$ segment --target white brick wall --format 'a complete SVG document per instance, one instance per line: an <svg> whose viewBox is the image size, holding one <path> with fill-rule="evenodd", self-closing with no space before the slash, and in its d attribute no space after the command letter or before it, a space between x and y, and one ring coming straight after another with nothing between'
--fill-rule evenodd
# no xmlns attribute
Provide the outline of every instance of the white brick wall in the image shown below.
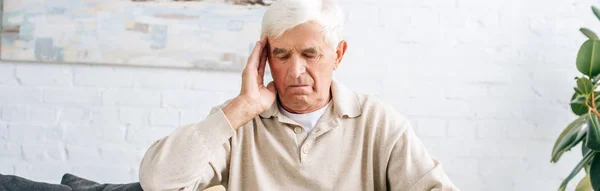
<svg viewBox="0 0 600 191"><path fill-rule="evenodd" d="M562 0L502 1L456 0L436 1L354 0L341 2L346 12L346 38L350 44L347 55L334 77L355 90L377 96L393 106L410 118L423 142L433 155L440 159L451 178L464 190L554 190L581 157L578 148L566 154L559 164L549 164L549 156L554 140L566 124L575 118L567 105L577 73L574 62L578 48L585 39L578 31L579 27L589 27L600 33L600 28L589 7L598 1ZM137 181L138 164L144 152L153 141L168 134L177 126L202 120L213 106L233 97L239 92L240 73L154 68L1 62L0 70L0 173L16 174L36 180L58 182L63 173L71 172L102 182L124 182Z"/></svg>

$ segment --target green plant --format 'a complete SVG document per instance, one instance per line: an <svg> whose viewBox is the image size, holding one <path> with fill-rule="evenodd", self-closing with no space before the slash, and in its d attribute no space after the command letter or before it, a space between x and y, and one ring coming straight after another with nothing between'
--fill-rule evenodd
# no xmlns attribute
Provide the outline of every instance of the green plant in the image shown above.
<svg viewBox="0 0 600 191"><path fill-rule="evenodd" d="M589 38L581 46L577 55L576 64L577 68L584 76L574 78L576 82L575 92L571 99L570 105L573 112L579 117L568 125L559 136L553 148L551 158L551 163L556 163L564 152L569 151L575 146L581 142L581 145L583 158L561 184L558 190L563 191L570 180L584 168L586 176L580 181L576 188L577 191L592 190L600 191L600 155L597 154L600 152L600 114L599 110L600 106L600 91L597 90L600 83L600 41L598 36L593 32L586 28L581 28L580 31ZM592 10L596 17L600 20L600 11L596 7L592 6Z"/></svg>

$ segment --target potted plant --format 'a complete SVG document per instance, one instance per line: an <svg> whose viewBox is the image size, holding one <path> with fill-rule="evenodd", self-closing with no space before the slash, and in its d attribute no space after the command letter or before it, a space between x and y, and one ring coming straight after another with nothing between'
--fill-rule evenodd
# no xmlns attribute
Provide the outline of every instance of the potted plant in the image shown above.
<svg viewBox="0 0 600 191"><path fill-rule="evenodd" d="M600 155L597 154L600 152L600 90L597 90L600 85L600 41L597 35L586 27L579 30L588 38L581 46L578 52L576 62L577 69L584 75L575 78L576 82L575 92L571 99L570 105L573 112L579 117L568 125L559 136L553 148L551 158L551 163L556 163L564 152L570 151L573 147L581 143L582 152L583 158L561 184L558 190L561 191L565 190L569 181L584 168L586 175L577 185L576 190L592 190L600 191ZM592 11L599 20L600 18L600 11L596 7L592 6Z"/></svg>

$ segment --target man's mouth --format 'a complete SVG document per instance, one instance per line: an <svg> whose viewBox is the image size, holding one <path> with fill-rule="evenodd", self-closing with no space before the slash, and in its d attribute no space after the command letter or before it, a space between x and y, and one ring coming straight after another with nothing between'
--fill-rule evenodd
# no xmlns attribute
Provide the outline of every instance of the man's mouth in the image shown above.
<svg viewBox="0 0 600 191"><path fill-rule="evenodd" d="M299 85L290 85L290 87L307 87L311 85L309 85L297 84Z"/></svg>

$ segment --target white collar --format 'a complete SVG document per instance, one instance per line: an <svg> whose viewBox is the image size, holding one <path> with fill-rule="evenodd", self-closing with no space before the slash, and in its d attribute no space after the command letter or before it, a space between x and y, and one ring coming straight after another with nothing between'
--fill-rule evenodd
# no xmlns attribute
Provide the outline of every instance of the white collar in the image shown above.
<svg viewBox="0 0 600 191"><path fill-rule="evenodd" d="M300 124L305 130L308 133L314 128L321 117L325 112L330 105L331 101L328 104L323 107L315 111L309 113L301 114L296 114L289 112L283 108L284 107L279 106L279 112L285 116Z"/></svg>

